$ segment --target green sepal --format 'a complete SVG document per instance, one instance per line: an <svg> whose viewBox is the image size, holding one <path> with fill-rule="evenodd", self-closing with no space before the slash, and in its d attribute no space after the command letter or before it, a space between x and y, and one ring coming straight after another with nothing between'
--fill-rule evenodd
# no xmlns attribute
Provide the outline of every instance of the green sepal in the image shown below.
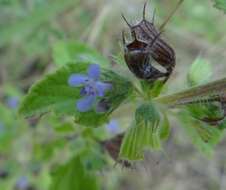
<svg viewBox="0 0 226 190"><path fill-rule="evenodd" d="M133 160L138 160L143 159L144 155L144 151L149 149L154 150L160 150L161 148L160 130L159 125L160 127L161 116L159 112L155 107L156 106L152 103L145 103L137 108L135 115L135 121L131 127L129 129L126 134L124 138L120 149L120 153L119 155L120 159Z"/></svg>
<svg viewBox="0 0 226 190"><path fill-rule="evenodd" d="M163 115L163 120L160 126L160 139L163 140L167 140L170 134L170 124L168 118L166 114Z"/></svg>
<svg viewBox="0 0 226 190"><path fill-rule="evenodd" d="M141 87L143 91L148 98L153 98L159 96L159 95L161 92L163 88L164 84L164 82L159 80L152 82L147 81L143 80L141 82L140 80Z"/></svg>

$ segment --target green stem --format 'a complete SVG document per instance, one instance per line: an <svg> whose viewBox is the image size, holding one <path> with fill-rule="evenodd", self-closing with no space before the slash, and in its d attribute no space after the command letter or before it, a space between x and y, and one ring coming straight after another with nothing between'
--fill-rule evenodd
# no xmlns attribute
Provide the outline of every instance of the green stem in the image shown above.
<svg viewBox="0 0 226 190"><path fill-rule="evenodd" d="M226 78L224 78L222 79L202 85L194 87L191 88L180 92L169 95L163 96L156 98L153 100L159 103L165 104L168 106L173 106L180 105L189 104L197 102L206 101L210 102L213 101L217 101L222 97L226 95Z"/></svg>

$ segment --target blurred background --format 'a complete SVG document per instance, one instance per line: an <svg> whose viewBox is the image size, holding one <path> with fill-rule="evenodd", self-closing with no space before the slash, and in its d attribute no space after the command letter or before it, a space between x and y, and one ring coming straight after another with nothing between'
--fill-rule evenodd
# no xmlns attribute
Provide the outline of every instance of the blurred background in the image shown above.
<svg viewBox="0 0 226 190"><path fill-rule="evenodd" d="M84 43L91 48L95 49L114 64L113 56L123 54L121 35L122 30L128 31L127 26L120 15L124 14L130 23L135 24L141 20L144 1L139 0L31 0L0 0L0 128L0 190L17 189L38 189L43 190L48 189L50 179L47 169L50 165L48 159L54 154L53 160L64 159L63 155L51 149L52 143L46 147L46 142L53 140L57 147L64 147L66 142L61 142L59 138L55 138L52 125L60 123L54 118L44 118L37 124L37 118L32 118L28 122L16 117L16 109L22 97L33 83L58 66L54 61L53 54L57 52L57 43L64 41L72 41ZM108 173L100 174L104 179L103 189L142 190L198 190L202 189L215 190L226 190L226 156L225 151L226 139L219 144L211 157L206 157L195 148L178 124L172 119L172 130L169 140L165 143L163 152L157 153L148 153L144 162L138 164L138 170L129 170L110 167ZM224 77L226 70L225 60L226 56L226 14L214 8L212 0L185 0L165 28L163 36L173 47L176 53L177 60L174 72L168 83L168 92L173 92L185 88L186 75L190 66L197 57L201 57L211 64L213 71L212 80ZM148 0L147 18L151 19L155 8L156 10L155 24L158 27L175 7L179 0Z"/></svg>

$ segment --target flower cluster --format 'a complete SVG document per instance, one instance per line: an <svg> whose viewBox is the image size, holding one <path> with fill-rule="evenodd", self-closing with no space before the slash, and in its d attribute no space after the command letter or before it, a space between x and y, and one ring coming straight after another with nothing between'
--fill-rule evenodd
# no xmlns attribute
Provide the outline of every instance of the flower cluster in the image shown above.
<svg viewBox="0 0 226 190"><path fill-rule="evenodd" d="M100 80L100 66L97 64L91 64L88 69L87 71L87 75L81 74L73 74L69 77L68 84L73 87L82 87L80 91L80 95L83 97L77 101L76 104L77 109L81 112L85 112L90 111L93 107L98 97L104 97L104 96L106 92L107 91L112 89L112 85L110 83L102 82Z"/></svg>

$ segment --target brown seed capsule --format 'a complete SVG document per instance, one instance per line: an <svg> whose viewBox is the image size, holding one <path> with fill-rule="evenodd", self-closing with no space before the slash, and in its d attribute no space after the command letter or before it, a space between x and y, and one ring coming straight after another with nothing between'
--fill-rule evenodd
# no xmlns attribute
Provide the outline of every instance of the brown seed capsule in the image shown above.
<svg viewBox="0 0 226 190"><path fill-rule="evenodd" d="M124 135L125 134L120 134L116 136L111 139L105 141L101 143L105 149L116 162L117 163L123 164L121 165L125 167L128 167L126 168L131 167L131 163L125 160L119 160L118 158L120 150L121 145Z"/></svg>
<svg viewBox="0 0 226 190"><path fill-rule="evenodd" d="M163 40L160 36L161 32L154 25L154 15L151 23L145 19L146 2L143 11L143 17L142 21L137 24L133 26L129 24L125 17L122 15L124 20L125 20L130 29L132 36L135 40L128 44L126 44L124 34L123 32L123 39L125 54L125 60L130 70L139 78L151 81L154 81L160 78L165 77L164 81L166 82L171 74L175 65L175 54L173 48ZM153 61L155 61L165 68L167 72L162 72L155 68L152 64Z"/></svg>

